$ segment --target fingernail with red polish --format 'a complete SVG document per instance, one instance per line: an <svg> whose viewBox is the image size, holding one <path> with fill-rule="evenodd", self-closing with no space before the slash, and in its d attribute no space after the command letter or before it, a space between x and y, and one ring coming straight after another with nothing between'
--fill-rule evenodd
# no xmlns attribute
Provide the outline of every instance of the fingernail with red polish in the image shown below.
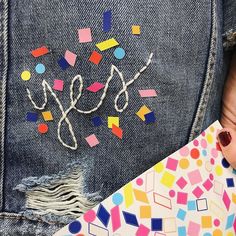
<svg viewBox="0 0 236 236"><path fill-rule="evenodd" d="M225 146L229 145L232 139L230 133L228 131L224 131L220 133L219 133L218 137L220 142L222 145L222 146L226 147Z"/></svg>

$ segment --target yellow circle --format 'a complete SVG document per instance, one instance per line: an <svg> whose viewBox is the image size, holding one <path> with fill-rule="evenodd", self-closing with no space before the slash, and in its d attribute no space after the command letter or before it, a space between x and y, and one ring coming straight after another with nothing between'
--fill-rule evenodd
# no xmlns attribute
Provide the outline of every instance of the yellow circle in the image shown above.
<svg viewBox="0 0 236 236"><path fill-rule="evenodd" d="M218 164L215 168L215 171L218 176L221 176L223 174L223 170L221 166L219 165Z"/></svg>
<svg viewBox="0 0 236 236"><path fill-rule="evenodd" d="M221 230L219 229L217 229L213 231L213 236L222 236L223 235Z"/></svg>
<svg viewBox="0 0 236 236"><path fill-rule="evenodd" d="M227 236L233 236L235 235L231 232L229 232L228 231Z"/></svg>
<svg viewBox="0 0 236 236"><path fill-rule="evenodd" d="M22 80L26 81L30 79L31 75L32 74L28 71L26 70L22 72L21 75Z"/></svg>
<svg viewBox="0 0 236 236"><path fill-rule="evenodd" d="M161 173L163 171L164 167L163 163L161 162L157 163L154 167L154 169L157 173Z"/></svg>
<svg viewBox="0 0 236 236"><path fill-rule="evenodd" d="M207 134L206 137L206 138L208 142L208 143L212 144L213 142L213 136L211 134Z"/></svg>
<svg viewBox="0 0 236 236"><path fill-rule="evenodd" d="M189 163L188 159L184 158L182 158L179 163L180 168L185 169L187 169L189 167Z"/></svg>
<svg viewBox="0 0 236 236"><path fill-rule="evenodd" d="M200 166L202 166L202 160L198 159L197 161L197 165Z"/></svg>
<svg viewBox="0 0 236 236"><path fill-rule="evenodd" d="M211 132L215 132L213 131L215 130L213 126L211 126L210 129Z"/></svg>

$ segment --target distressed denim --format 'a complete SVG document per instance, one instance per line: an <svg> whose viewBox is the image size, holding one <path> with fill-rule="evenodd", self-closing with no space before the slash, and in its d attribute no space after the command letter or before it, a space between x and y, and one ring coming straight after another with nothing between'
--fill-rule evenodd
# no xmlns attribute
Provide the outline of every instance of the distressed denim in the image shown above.
<svg viewBox="0 0 236 236"><path fill-rule="evenodd" d="M157 0L100 1L94 0L71 1L19 0L12 1L0 0L0 89L1 129L0 201L0 235L51 235L66 223L79 216L118 189L123 185L194 138L211 123L220 117L221 96L231 54L230 50L236 45L236 2L232 0L225 1L217 0L185 0L181 1ZM27 112L35 110L27 95L27 88L31 91L33 100L40 105L44 102L42 83L43 78L52 86L54 79L62 79L64 83L64 93L56 93L65 110L70 106L70 96L69 87L73 78L78 74L84 78L84 88L97 81L105 83L110 74L111 64L117 67L127 83L147 63L149 56L153 53L151 63L135 82L127 88L129 99L127 107L123 112L117 112L114 107L114 99L122 88L119 76L115 73L102 106L91 114L82 114L73 110L68 116L73 128L75 136L78 141L78 147L75 151L65 147L59 142L57 135L57 124L62 115L53 96L47 91L48 100L45 110L49 110L53 113L54 119L47 134L43 136L37 133L36 123L26 121L25 117ZM114 37L126 51L126 57L120 61L114 60L112 49L103 53L104 58L98 67L88 62L89 55L95 48L95 43ZM62 71L57 62L67 49L78 53L78 61L75 67ZM124 138L120 141L111 133L106 124L108 116L119 116L120 124L124 131ZM143 124L135 114L143 104L156 113L156 123L149 125ZM99 101L101 95L83 93L78 105L83 110L93 109ZM46 72L42 75L33 74L30 81L25 82L20 79L21 72L26 69L33 71L39 61L46 66ZM77 29L91 27L93 42L81 45L78 40ZM102 30L102 13L107 10L112 10L112 30L106 34ZM36 59L30 55L30 51L43 45L50 47L50 54ZM156 98L141 99L138 94L138 89L154 89L159 93ZM101 143L93 148L89 147L84 138L95 133ZM65 121L62 125L63 140L69 144L74 143ZM93 116L101 116L105 125L96 128L90 123ZM141 25L141 34L138 38L131 35L131 26L136 24ZM122 95L118 103L122 107L125 101Z"/></svg>

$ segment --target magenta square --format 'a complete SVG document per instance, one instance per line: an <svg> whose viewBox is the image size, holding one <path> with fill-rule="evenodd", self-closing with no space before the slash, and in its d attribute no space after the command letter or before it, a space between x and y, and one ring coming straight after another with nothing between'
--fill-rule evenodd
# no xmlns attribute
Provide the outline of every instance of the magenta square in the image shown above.
<svg viewBox="0 0 236 236"><path fill-rule="evenodd" d="M224 203L227 210L229 211L230 206L231 202L231 201L226 191L224 191L223 198L222 199Z"/></svg>
<svg viewBox="0 0 236 236"><path fill-rule="evenodd" d="M208 179L203 183L204 188L205 188L208 192L213 186L212 182Z"/></svg>
<svg viewBox="0 0 236 236"><path fill-rule="evenodd" d="M90 28L84 28L82 29L78 29L78 35L80 44L81 43L91 42L92 41L91 30Z"/></svg>
<svg viewBox="0 0 236 236"><path fill-rule="evenodd" d="M200 225L192 221L190 221L188 227L188 229L187 234L193 236L199 236L200 230L201 229Z"/></svg>
<svg viewBox="0 0 236 236"><path fill-rule="evenodd" d="M176 183L182 190L187 184L187 181L182 177L181 178L180 177Z"/></svg>
<svg viewBox="0 0 236 236"><path fill-rule="evenodd" d="M63 91L64 83L64 81L60 80L54 80L54 84L53 89L59 91Z"/></svg>
<svg viewBox="0 0 236 236"><path fill-rule="evenodd" d="M187 203L188 198L188 194L183 192L178 192L177 195L177 203L179 204L186 205Z"/></svg>
<svg viewBox="0 0 236 236"><path fill-rule="evenodd" d="M196 187L192 192L196 198L200 198L202 196L203 192L201 188L200 187Z"/></svg>
<svg viewBox="0 0 236 236"><path fill-rule="evenodd" d="M195 170L188 173L188 177L190 181L191 185L197 184L201 182L202 182L202 178L200 173L198 169Z"/></svg>
<svg viewBox="0 0 236 236"><path fill-rule="evenodd" d="M148 236L148 235L150 231L151 230L142 224L141 223L135 235L138 236Z"/></svg>
<svg viewBox="0 0 236 236"><path fill-rule="evenodd" d="M167 168L171 170L176 171L178 163L178 160L172 158L168 158L167 162L166 167Z"/></svg>

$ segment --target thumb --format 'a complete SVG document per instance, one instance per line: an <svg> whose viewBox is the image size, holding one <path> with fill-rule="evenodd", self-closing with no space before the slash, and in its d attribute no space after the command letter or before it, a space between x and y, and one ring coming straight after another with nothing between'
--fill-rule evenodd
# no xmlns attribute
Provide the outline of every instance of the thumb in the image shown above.
<svg viewBox="0 0 236 236"><path fill-rule="evenodd" d="M218 131L217 139L218 139L220 146L222 150L223 154L226 159L235 170L236 168L236 132L234 129L230 128L223 128L222 130Z"/></svg>

